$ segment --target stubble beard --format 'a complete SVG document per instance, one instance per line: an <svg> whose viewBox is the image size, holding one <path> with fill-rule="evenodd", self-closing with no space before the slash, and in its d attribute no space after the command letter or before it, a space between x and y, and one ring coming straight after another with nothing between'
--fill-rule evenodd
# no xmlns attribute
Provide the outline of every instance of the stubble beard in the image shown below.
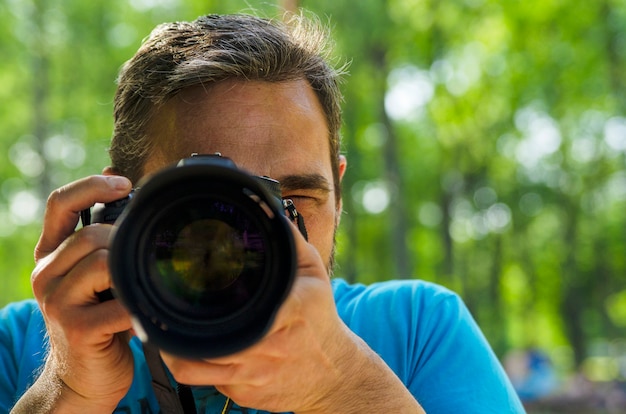
<svg viewBox="0 0 626 414"><path fill-rule="evenodd" d="M327 265L327 271L329 278L333 279L336 263L336 249L337 239L338 223L336 223L333 230L332 241L331 249Z"/></svg>

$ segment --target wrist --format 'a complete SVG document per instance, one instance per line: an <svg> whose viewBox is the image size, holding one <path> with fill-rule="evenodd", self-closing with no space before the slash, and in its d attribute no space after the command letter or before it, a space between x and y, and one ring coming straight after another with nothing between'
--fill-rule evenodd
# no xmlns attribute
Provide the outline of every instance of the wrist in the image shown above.
<svg viewBox="0 0 626 414"><path fill-rule="evenodd" d="M423 409L402 382L380 357L359 337L346 327L348 333L346 337L347 341L341 345L342 352L337 364L337 374L334 381L329 385L327 394L318 401L318 406L315 410L307 411L306 414L338 413L345 414L368 412L383 412L424 413Z"/></svg>
<svg viewBox="0 0 626 414"><path fill-rule="evenodd" d="M106 414L112 413L116 408L120 399L112 398L90 398L79 393L65 383L62 379L58 378L58 383L57 387L58 393L58 397L53 412L73 414L82 414L87 412L95 414L101 413Z"/></svg>
<svg viewBox="0 0 626 414"><path fill-rule="evenodd" d="M325 390L318 398L312 409L295 412L299 414L347 413L356 412L364 412L358 410L356 400L363 389L370 382L369 363L368 351L372 352L362 340L346 327L344 325L344 334L340 340L335 339L331 346L335 348L335 355L333 368L326 377Z"/></svg>
<svg viewBox="0 0 626 414"><path fill-rule="evenodd" d="M118 401L97 400L87 398L74 390L65 383L57 373L49 361L39 377L20 399L12 409L10 414L42 414L55 413L72 414L95 413L93 414L104 413L109 414L114 411L118 404Z"/></svg>

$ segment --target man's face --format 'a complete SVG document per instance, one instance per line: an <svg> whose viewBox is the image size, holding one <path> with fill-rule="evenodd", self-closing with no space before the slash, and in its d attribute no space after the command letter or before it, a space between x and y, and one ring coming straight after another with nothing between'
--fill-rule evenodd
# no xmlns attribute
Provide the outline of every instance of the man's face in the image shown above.
<svg viewBox="0 0 626 414"><path fill-rule="evenodd" d="M292 199L299 213L304 217L310 242L315 246L326 264L331 263L335 228L338 223L341 207L336 202L329 152L328 131L323 111L315 94L305 80L274 83L255 81L245 82L232 80L213 85L208 91L199 86L184 91L164 105L151 122L149 130L162 145L147 161L143 174L149 174L193 153L210 154L218 152L231 159L240 167L255 175L268 176L281 182L283 197ZM340 176L345 170L345 158L340 159Z"/></svg>

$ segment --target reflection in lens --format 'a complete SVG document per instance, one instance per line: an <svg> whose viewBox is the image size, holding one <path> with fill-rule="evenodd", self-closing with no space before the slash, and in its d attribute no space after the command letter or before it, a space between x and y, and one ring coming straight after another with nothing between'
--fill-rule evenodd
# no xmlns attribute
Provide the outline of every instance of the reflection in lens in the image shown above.
<svg viewBox="0 0 626 414"><path fill-rule="evenodd" d="M173 306L185 313L199 317L216 317L225 316L245 306L258 290L265 273L265 245L262 234L243 212L229 204L215 202L211 204L204 203L204 208L190 208L186 217L165 214L156 227L153 239L153 248L151 278L154 290L169 306Z"/></svg>
<svg viewBox="0 0 626 414"><path fill-rule="evenodd" d="M216 291L227 287L233 283L242 272L244 265L244 246L236 231L226 223L211 219L206 219L193 222L185 226L176 237L171 252L171 259L157 260L157 266L161 274L175 275L184 286L188 296L201 296L206 292Z"/></svg>

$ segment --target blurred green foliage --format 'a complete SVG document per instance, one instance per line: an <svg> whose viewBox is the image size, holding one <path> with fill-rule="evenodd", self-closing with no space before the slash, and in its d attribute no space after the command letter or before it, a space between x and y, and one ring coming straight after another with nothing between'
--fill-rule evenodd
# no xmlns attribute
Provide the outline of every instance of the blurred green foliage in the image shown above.
<svg viewBox="0 0 626 414"><path fill-rule="evenodd" d="M344 147L350 164L344 184L344 214L338 240L338 276L365 283L394 278L420 278L440 283L461 293L500 356L510 349L537 346L546 349L562 367L577 365L596 353L598 340L609 343L623 339L626 316L626 2L614 0L582 1L402 0L343 2L324 0L298 2L331 24L338 55L352 60L346 91ZM30 296L29 277L45 199L52 189L85 175L97 173L107 164L106 148L111 132L111 114L116 72L154 26L163 21L192 19L201 14L255 10L270 16L280 15L280 5L270 2L201 0L0 0L0 14L0 220L0 304Z"/></svg>

